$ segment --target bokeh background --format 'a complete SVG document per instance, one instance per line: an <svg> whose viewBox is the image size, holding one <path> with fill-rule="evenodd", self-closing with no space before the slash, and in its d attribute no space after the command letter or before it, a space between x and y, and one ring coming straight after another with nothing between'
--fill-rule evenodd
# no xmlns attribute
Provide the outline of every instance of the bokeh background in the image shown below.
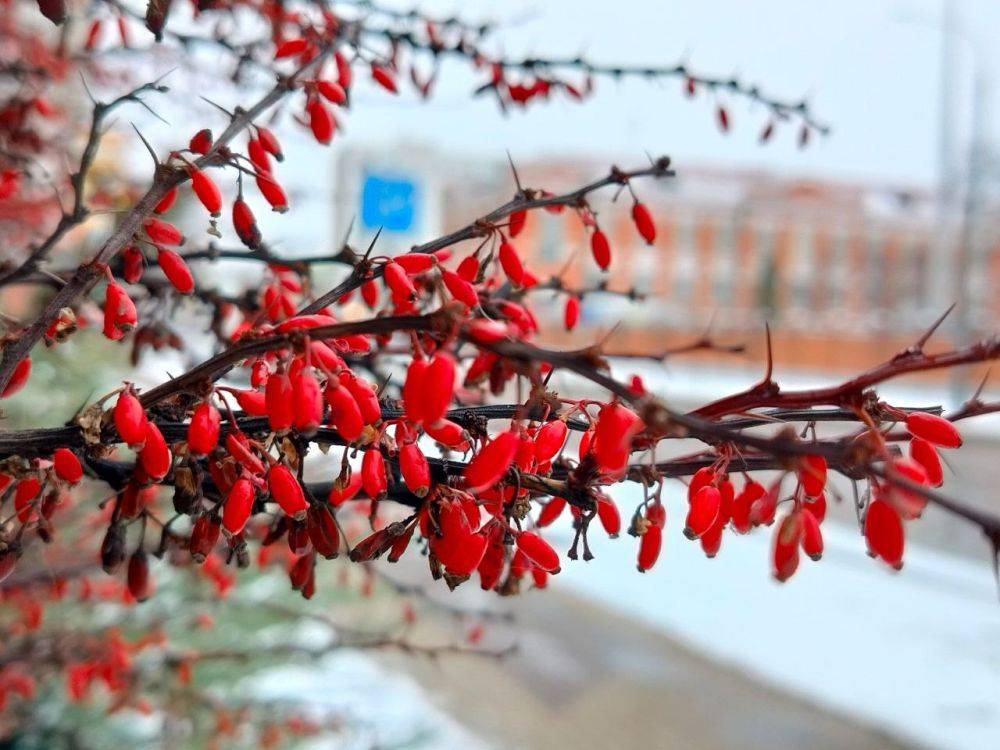
<svg viewBox="0 0 1000 750"><path fill-rule="evenodd" d="M596 200L616 257L607 277L594 268L575 218L541 213L530 218L518 248L538 275L562 274L570 284L639 292L643 300L596 294L584 299L580 328L569 338L561 328L563 296L535 295L547 343L605 339L618 374L638 373L674 407L691 408L752 383L763 369L765 321L772 329L777 379L789 387L835 382L883 360L916 339L953 301L958 304L934 341L943 348L996 333L1000 319L1000 162L997 157L1000 8L988 1L680 2L569 0L459 3L428 0L419 7L439 16L454 13L498 22L495 44L509 55L585 56L596 62L663 65L682 61L706 75L737 75L779 98L805 99L832 131L800 148L796 127L780 124L768 145L757 142L769 113L725 92L685 95L681 81L598 81L594 96L583 104L560 100L503 115L491 99L469 97L479 80L458 64L445 62L431 103L409 92L393 99L363 81L332 149L323 152L287 117L279 121L287 157L279 172L291 195L293 211L261 222L274 249L291 257L367 243L381 227L380 249L390 255L463 224L514 193L508 154L526 185L558 191L665 153L673 159L677 178L637 187L661 229L654 248L638 243L624 204ZM568 563L547 589L504 600L468 589L409 596L427 575L417 555L371 579L340 569L337 590L310 605L358 624L397 616L401 605L419 607L417 635L517 651L500 659L347 650L312 664L277 664L249 678L223 672L200 677L288 703L314 702L344 720L344 732L319 747L665 748L892 747L991 748L1000 743L1000 613L990 551L976 530L933 509L911 526L905 568L891 573L865 556L849 484L839 482L825 533L828 553L781 586L769 578L767 534L726 539L719 557L710 561L669 522L665 553L653 572L635 573L633 539L595 540L596 561ZM111 389L128 366L120 349L87 338L88 364L74 366L73 350L43 360L30 387L9 406L14 420L59 424L89 395ZM979 417L963 426L968 445L953 456L946 489L971 503L1000 512L993 472L1000 446L1000 420ZM956 407L974 392L986 370L972 368L892 382L881 393L895 405ZM258 637L309 639L306 618L281 631L272 619L201 601L223 627L235 622ZM200 283L235 292L259 282L260 270L220 261L197 268ZM691 341L708 329L717 341L745 345L743 354L702 353L660 361L637 357ZM178 96L157 108L167 120L184 126L213 109ZM190 363L170 352L141 361L141 375L150 384ZM175 90L196 86L229 105L240 98L192 70L180 69ZM154 145L176 146L177 131L135 115ZM204 321L179 309L182 333L197 343ZM254 595L280 601L283 582L261 577ZM723 134L714 119L717 105L726 106L733 127ZM122 129L115 153L142 155ZM320 289L343 274L333 267L316 274ZM636 490L622 488L615 496L627 509ZM554 535L568 547L572 533L567 522ZM684 488L677 482L670 499L676 509ZM581 384L564 378L559 387L580 392Z"/></svg>

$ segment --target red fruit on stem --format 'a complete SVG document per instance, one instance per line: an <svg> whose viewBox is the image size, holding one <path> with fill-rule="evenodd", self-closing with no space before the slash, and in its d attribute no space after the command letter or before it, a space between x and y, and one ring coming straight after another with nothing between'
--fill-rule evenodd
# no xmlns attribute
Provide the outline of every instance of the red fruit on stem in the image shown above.
<svg viewBox="0 0 1000 750"><path fill-rule="evenodd" d="M575 295L568 295L564 309L564 325L567 331L572 331L576 326L579 319L580 307L580 303L579 298Z"/></svg>
<svg viewBox="0 0 1000 750"><path fill-rule="evenodd" d="M147 235L154 243L159 244L173 246L182 245L184 242L184 236L173 224L154 217L148 217L143 222L143 227Z"/></svg>
<svg viewBox="0 0 1000 750"><path fill-rule="evenodd" d="M147 421L145 439L143 447L138 454L142 467L150 478L155 481L163 478L170 469L171 461L171 454L164 438L158 427L152 422Z"/></svg>
<svg viewBox="0 0 1000 750"><path fill-rule="evenodd" d="M449 293L457 300L470 308L474 308L479 303L478 294L472 284L454 272L444 269L442 272L442 278Z"/></svg>
<svg viewBox="0 0 1000 750"><path fill-rule="evenodd" d="M638 571L643 573L652 568L655 564L659 556L662 546L662 527L658 525L652 524L647 527L640 539L640 544L638 553L637 566Z"/></svg>
<svg viewBox="0 0 1000 750"><path fill-rule="evenodd" d="M119 394L113 413L113 420L119 436L132 448L141 447L146 440L147 420L143 407L130 385Z"/></svg>
<svg viewBox="0 0 1000 750"><path fill-rule="evenodd" d="M558 573L560 569L560 561L558 553L546 540L534 532L524 531L517 536L517 547L539 567L549 573Z"/></svg>
<svg viewBox="0 0 1000 750"><path fill-rule="evenodd" d="M941 459L934 445L929 441L919 437L913 437L910 442L909 449L910 457L924 469L930 486L939 487L943 484L943 471Z"/></svg>
<svg viewBox="0 0 1000 750"><path fill-rule="evenodd" d="M521 232L525 226L527 215L527 211L524 209L519 209L512 212L509 217L508 232L511 238L516 238Z"/></svg>
<svg viewBox="0 0 1000 750"><path fill-rule="evenodd" d="M143 602L150 596L151 590L148 559L144 551L138 550L130 556L127 571L127 587L130 594L139 602Z"/></svg>
<svg viewBox="0 0 1000 750"><path fill-rule="evenodd" d="M383 88L393 94L399 93L393 76L388 69L377 64L373 63L371 67L371 74L373 79Z"/></svg>
<svg viewBox="0 0 1000 750"><path fill-rule="evenodd" d="M227 495L223 510L222 525L229 534L235 536L241 533L249 518L252 510L254 499L254 487L247 478L240 478L235 482Z"/></svg>
<svg viewBox="0 0 1000 750"><path fill-rule="evenodd" d="M602 526L607 534L612 538L616 538L619 534L621 529L621 517L615 502L606 496L600 495L597 501L597 514Z"/></svg>
<svg viewBox="0 0 1000 750"><path fill-rule="evenodd" d="M267 480L269 493L281 508L284 513L296 520L302 520L309 507L301 485L289 467L284 464L274 464L268 471Z"/></svg>
<svg viewBox="0 0 1000 750"><path fill-rule="evenodd" d="M353 499L362 488L362 472L358 471L352 471L346 484L338 488L336 481L328 496L329 505L338 506Z"/></svg>
<svg viewBox="0 0 1000 750"><path fill-rule="evenodd" d="M307 40L302 38L294 38L282 42L276 46L274 57L277 60L296 56L305 50L308 44Z"/></svg>
<svg viewBox="0 0 1000 750"><path fill-rule="evenodd" d="M258 139L263 149L268 153L274 156L277 161L281 162L284 158L282 149L278 140L272 131L265 127L260 126L256 126Z"/></svg>
<svg viewBox="0 0 1000 750"><path fill-rule="evenodd" d="M307 106L310 119L310 127L313 134L316 139L320 144L327 145L331 142L335 131L336 124L333 114L325 104L320 99L316 98L311 101Z"/></svg>
<svg viewBox="0 0 1000 750"><path fill-rule="evenodd" d="M812 499L808 499L803 504L803 510L811 514L816 519L817 523L822 523L825 518L827 507L827 503L825 493L821 493L818 497Z"/></svg>
<svg viewBox="0 0 1000 750"><path fill-rule="evenodd" d="M267 414L266 397L263 392L252 390L237 390L234 394L241 409L249 415L256 416L263 416Z"/></svg>
<svg viewBox="0 0 1000 750"><path fill-rule="evenodd" d="M32 362L30 357L25 357L18 362L7 383L0 394L0 398L6 398L13 395L22 389L26 384L30 375Z"/></svg>
<svg viewBox="0 0 1000 750"><path fill-rule="evenodd" d="M565 422L561 420L553 420L540 427L536 435L534 443L534 455L536 460L541 463L552 459L564 445L568 432L568 428Z"/></svg>
<svg viewBox="0 0 1000 750"><path fill-rule="evenodd" d="M283 213L288 211L288 200L282 188L272 176L265 172L258 171L255 178L258 188L265 199L271 206L273 211L279 213Z"/></svg>
<svg viewBox="0 0 1000 750"><path fill-rule="evenodd" d="M521 286L523 281L525 270L520 257L512 243L505 240L501 242L498 254L500 264L508 278L515 286Z"/></svg>
<svg viewBox="0 0 1000 750"><path fill-rule="evenodd" d="M347 95L343 87L339 83L322 80L317 82L317 89L322 96L332 103L338 105L344 105L347 101Z"/></svg>
<svg viewBox="0 0 1000 750"><path fill-rule="evenodd" d="M827 478L827 463L825 457L818 455L805 455L800 460L798 470L798 476L806 495L810 497L817 497L823 492Z"/></svg>
<svg viewBox="0 0 1000 750"><path fill-rule="evenodd" d="M250 161L259 172L270 173L272 169L269 153L264 147L259 138L251 138L248 142L247 150Z"/></svg>
<svg viewBox="0 0 1000 750"><path fill-rule="evenodd" d="M404 482L413 494L421 498L426 496L430 487L430 469L426 458L416 443L407 443L401 446L399 454L400 469Z"/></svg>
<svg viewBox="0 0 1000 750"><path fill-rule="evenodd" d="M456 364L452 355L446 352L439 351L434 354L429 363L426 375L426 386L423 396L423 417L428 424L435 423L444 417L451 402L455 386L456 374Z"/></svg>
<svg viewBox="0 0 1000 750"><path fill-rule="evenodd" d="M910 412L906 418L906 425L911 434L924 439L938 446L948 448L957 448L961 446L963 441L958 431L951 422L940 416L924 412Z"/></svg>
<svg viewBox="0 0 1000 750"><path fill-rule="evenodd" d="M211 130L206 128L198 131L191 139L189 143L189 150L195 153L203 155L207 154L211 149L213 142L213 135Z"/></svg>
<svg viewBox="0 0 1000 750"><path fill-rule="evenodd" d="M212 217L217 217L221 214L222 198L220 190L214 181L203 171L192 166L189 170L193 189L199 200Z"/></svg>
<svg viewBox="0 0 1000 750"><path fill-rule="evenodd" d="M605 271L609 268L611 260L611 249L606 235L599 229L595 229L591 237L591 249L593 258L601 270Z"/></svg>
<svg viewBox="0 0 1000 750"><path fill-rule="evenodd" d="M497 435L478 452L467 465L464 474L469 491L474 493L489 488L500 480L512 464L521 441L517 433L508 430Z"/></svg>
<svg viewBox="0 0 1000 750"><path fill-rule="evenodd" d="M652 217L647 207L638 201L635 201L632 208L632 219L639 233L648 245L652 245L656 238L656 228Z"/></svg>
<svg viewBox="0 0 1000 750"><path fill-rule="evenodd" d="M133 329L137 322L137 313L134 303L121 285L112 282L107 284L104 309L104 324L103 331L105 336L112 340L120 340L125 334Z"/></svg>
<svg viewBox="0 0 1000 750"><path fill-rule="evenodd" d="M310 367L305 367L292 379L293 407L294 413L293 424L296 430L305 435L314 434L322 422L324 409L323 392L317 380Z"/></svg>
<svg viewBox="0 0 1000 750"><path fill-rule="evenodd" d="M197 456L207 455L217 447L220 434L220 413L210 402L203 402L195 408L188 430L188 449L191 454Z"/></svg>
<svg viewBox="0 0 1000 750"><path fill-rule="evenodd" d="M875 499L869 504L864 521L864 533L869 550L872 555L880 558L895 569L901 569L904 544L904 534L902 522L898 512L888 503L880 499Z"/></svg>
<svg viewBox="0 0 1000 750"><path fill-rule="evenodd" d="M819 519L811 512L806 511L801 514L802 535L801 540L802 549L812 560L817 561L821 559L823 550L823 539Z"/></svg>
<svg viewBox="0 0 1000 750"><path fill-rule="evenodd" d="M362 485L366 494L374 500L379 499L386 492L387 486L386 471L381 451L376 448L371 448L364 451L362 462Z"/></svg>
<svg viewBox="0 0 1000 750"><path fill-rule="evenodd" d="M194 280L190 270L182 257L175 252L164 248L158 248L157 261L167 278L177 291L183 294L190 294L194 289Z"/></svg>
<svg viewBox="0 0 1000 750"><path fill-rule="evenodd" d="M123 267L122 276L125 281L131 284L138 283L141 279L144 269L144 257L141 251L135 246L129 246L122 252Z"/></svg>
<svg viewBox="0 0 1000 750"><path fill-rule="evenodd" d="M242 198L238 198L233 204L232 213L233 226L240 240L248 247L252 249L258 248L262 238L253 213L249 206Z"/></svg>
<svg viewBox="0 0 1000 750"><path fill-rule="evenodd" d="M175 185L167 190L167 191L154 208L154 213L161 214L165 213L172 207L176 200L179 191L178 186Z"/></svg>
<svg viewBox="0 0 1000 750"><path fill-rule="evenodd" d="M287 430L293 425L295 416L294 397L291 380L287 373L273 373L269 378L265 390L265 402L271 430L275 432L281 432Z"/></svg>
<svg viewBox="0 0 1000 750"><path fill-rule="evenodd" d="M728 133L730 125L728 112L722 105L718 105L716 112L716 117L719 128L724 133Z"/></svg>
<svg viewBox="0 0 1000 750"><path fill-rule="evenodd" d="M685 524L684 533L689 539L698 538L707 532L715 522L720 512L721 500L721 495L718 488L714 486L706 486L699 489L691 500Z"/></svg>
<svg viewBox="0 0 1000 750"><path fill-rule="evenodd" d="M600 467L605 471L613 473L622 469L626 463L631 452L632 438L644 428L641 418L629 409L617 402L603 406L599 413L591 448Z"/></svg>
<svg viewBox="0 0 1000 750"><path fill-rule="evenodd" d="M428 376L430 361L422 356L415 356L408 367L402 391L404 411L408 420L417 426L424 422L424 395L429 384Z"/></svg>
<svg viewBox="0 0 1000 750"><path fill-rule="evenodd" d="M545 527L551 525L560 516L567 506L566 499L559 497L552 497L543 507L538 517L536 524L539 527Z"/></svg>
<svg viewBox="0 0 1000 750"><path fill-rule="evenodd" d="M794 511L783 518L780 524L776 527L773 539L772 556L773 575L780 583L787 580L796 572L799 562L799 547L802 534L801 511Z"/></svg>
<svg viewBox="0 0 1000 750"><path fill-rule="evenodd" d="M325 398L331 409L329 421L343 438L349 442L354 442L361 436L366 423L359 406L358 402L349 390L343 384L333 387L327 386L325 393Z"/></svg>
<svg viewBox="0 0 1000 750"><path fill-rule="evenodd" d="M64 447L60 447L55 450L53 456L53 465L56 475L61 479L72 484L79 482L83 474L83 470L79 460L75 453L69 449Z"/></svg>

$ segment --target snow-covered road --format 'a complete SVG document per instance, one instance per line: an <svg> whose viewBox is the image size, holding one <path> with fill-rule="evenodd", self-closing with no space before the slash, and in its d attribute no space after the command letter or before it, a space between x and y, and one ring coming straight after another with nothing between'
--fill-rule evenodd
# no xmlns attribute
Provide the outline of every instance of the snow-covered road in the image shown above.
<svg viewBox="0 0 1000 750"><path fill-rule="evenodd" d="M769 532L727 537L717 559L706 560L697 544L682 538L679 523L669 521L665 548L657 567L643 576L635 572L635 539L606 540L600 532L591 535L596 560L589 564L568 562L554 584L656 626L702 653L733 665L770 684L889 731L914 743L934 747L976 750L1000 746L1000 605L990 566L914 547L907 549L904 570L897 574L868 558L856 530L829 521L825 526L826 554L819 564L804 559L793 579L780 585L769 576ZM639 498L625 488L616 495L627 509ZM568 544L569 530L563 526L558 532Z"/></svg>

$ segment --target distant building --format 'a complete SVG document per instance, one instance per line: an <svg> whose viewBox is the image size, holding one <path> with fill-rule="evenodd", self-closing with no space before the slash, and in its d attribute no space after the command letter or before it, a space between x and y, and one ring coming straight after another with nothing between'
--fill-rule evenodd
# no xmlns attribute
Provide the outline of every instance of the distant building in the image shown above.
<svg viewBox="0 0 1000 750"><path fill-rule="evenodd" d="M611 272L603 275L590 257L588 232L574 211L534 211L516 244L528 265L538 276L561 275L570 288L593 288L605 280L612 290L636 289L650 297L640 304L612 295L589 295L582 306L581 327L594 336L618 327L609 346L618 350L655 351L698 334L710 323L718 339L745 341L759 353L764 322L771 324L778 361L809 367L855 369L878 362L912 340L948 306L955 290L942 288L933 196L927 191L780 176L767 173L677 165L677 177L663 181L637 180L634 188L656 217L658 234L654 247L646 246L630 221L631 196L607 188L595 196L593 206L614 250ZM465 224L514 195L514 182L506 162L473 162L430 152L406 150L410 173L426 197L437 196L435 214L425 222L445 232ZM965 302L972 334L992 335L1000 321L1000 234L973 238ZM605 173L608 163L545 159L517 164L523 185L556 191L571 189ZM344 156L351 169L341 171L337 195L356 195L368 160L363 153ZM531 296L551 331L560 330L563 298L545 290ZM408 244L435 236L424 232ZM398 150L387 161L397 163Z"/></svg>

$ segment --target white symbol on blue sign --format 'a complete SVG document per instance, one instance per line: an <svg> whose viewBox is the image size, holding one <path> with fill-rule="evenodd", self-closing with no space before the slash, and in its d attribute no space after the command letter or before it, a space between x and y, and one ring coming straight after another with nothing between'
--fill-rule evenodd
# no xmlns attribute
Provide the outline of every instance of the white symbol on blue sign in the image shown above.
<svg viewBox="0 0 1000 750"><path fill-rule="evenodd" d="M381 228L385 231L403 232L413 228L419 195L417 187L413 181L407 177L398 175L375 174L369 172L364 175L361 212L362 224L367 229L374 230Z"/></svg>

